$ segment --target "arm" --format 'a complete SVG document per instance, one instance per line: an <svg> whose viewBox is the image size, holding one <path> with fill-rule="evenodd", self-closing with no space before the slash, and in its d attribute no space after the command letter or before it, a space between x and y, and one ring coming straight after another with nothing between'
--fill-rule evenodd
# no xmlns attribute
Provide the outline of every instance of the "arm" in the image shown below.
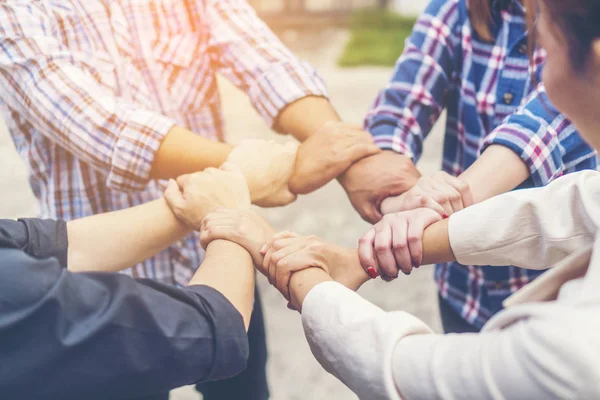
<svg viewBox="0 0 600 400"><path fill-rule="evenodd" d="M68 269L75 272L89 271L108 272L116 272L130 267L157 254L191 232L191 229L177 219L163 198L149 203L128 209L84 218L68 222Z"/></svg>
<svg viewBox="0 0 600 400"><path fill-rule="evenodd" d="M477 196L482 200L516 187L525 181L522 165L527 168L528 184L535 186L544 186L565 173L584 168L594 169L595 151L589 147L577 133L572 123L556 110L547 96L544 87L542 83L530 96L524 105L487 136L482 148L480 159L461 176L471 184L474 191L478 192ZM488 180L487 185L482 177L485 172L502 162L503 177L498 180ZM496 146L501 146L513 152L521 161L521 166L515 157L511 156L505 151L503 157L495 150L498 155L488 158L486 154ZM508 164L509 169L505 170Z"/></svg>
<svg viewBox="0 0 600 400"><path fill-rule="evenodd" d="M411 36L402 55L398 61L390 83L382 90L365 119L365 127L373 137L375 144L385 151L380 154L366 158L356 163L341 176L340 180L353 205L365 220L374 224L382 218L381 203L388 197L401 195L413 187L421 176L414 164L421 155L425 138L445 106L445 99L452 72L456 69L455 59L460 56L461 30L462 21L467 17L460 1L433 0L416 23Z"/></svg>
<svg viewBox="0 0 600 400"><path fill-rule="evenodd" d="M499 326L479 334L436 335L421 321L406 312L385 312L341 285L328 281L322 270L312 269L295 274L292 281L293 294L303 297L302 318L305 333L313 353L324 368L342 381L362 399L477 398L525 398L554 397L558 398L593 397L596 376L587 372L593 370L596 362L588 347L578 344L595 342L593 329L572 329L586 326L590 317L569 307L551 304L536 316L531 308L517 317L505 315L504 322L507 327Z"/></svg>
<svg viewBox="0 0 600 400"><path fill-rule="evenodd" d="M226 158L230 150L229 146L204 139L181 127L176 126L173 120L117 97L101 86L95 78L94 63L82 55L69 52L55 36L52 14L46 10L43 2L24 1L0 7L0 44L3 49L0 55L0 90L3 100L10 109L24 116L37 131L107 176L107 183L111 188L125 191L142 190L150 178L167 178L204 169L208 166L219 166Z"/></svg>
<svg viewBox="0 0 600 400"><path fill-rule="evenodd" d="M208 0L202 20L209 22L212 49L218 55L217 62L221 73L247 94L254 107L269 125L283 132L292 134L299 140L303 141L316 130L329 121L338 121L339 117L326 98L325 84L313 68L297 59L259 18L246 0Z"/></svg>
<svg viewBox="0 0 600 400"><path fill-rule="evenodd" d="M456 67L456 58L460 56L461 29L465 11L459 1L433 0L416 22L411 36L408 40L404 52L398 61L390 83L382 90L365 120L365 126L373 136L376 144L383 149L403 154L417 161L422 152L423 142L445 106L446 92L450 85L451 76Z"/></svg>
<svg viewBox="0 0 600 400"><path fill-rule="evenodd" d="M137 281L121 274L74 274L60 267L55 259L35 260L16 250L3 250L0 291L10 302L3 302L0 329L3 339L0 344L3 360L0 366L0 397L33 398L95 398L101 385L103 397L142 397L200 381L223 379L237 374L245 368L249 349L243 318L226 296L209 286L192 286L182 289L146 280ZM232 281L232 288L247 292L251 281ZM247 265L233 263L227 266L233 274L247 270ZM214 285L207 277L196 282ZM64 376L69 376L69 382L65 383ZM38 384L30 385L34 379Z"/></svg>

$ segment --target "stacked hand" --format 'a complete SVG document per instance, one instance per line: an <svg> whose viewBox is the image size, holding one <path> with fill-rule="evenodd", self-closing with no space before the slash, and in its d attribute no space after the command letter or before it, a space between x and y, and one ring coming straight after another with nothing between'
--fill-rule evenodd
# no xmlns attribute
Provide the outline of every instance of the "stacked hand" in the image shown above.
<svg viewBox="0 0 600 400"><path fill-rule="evenodd" d="M299 147L296 161L295 170L289 185L291 191L297 194L305 194L315 191L343 173L356 161L380 152L380 150L374 143L371 135L358 126L340 122L329 122L320 130L314 134Z"/></svg>
<svg viewBox="0 0 600 400"><path fill-rule="evenodd" d="M454 177L444 172L439 172L430 177L422 177L417 181L416 185L406 192L396 197L391 197L383 201L381 207L381 211L385 214L402 211L406 211L422 207L429 208L435 211L444 218L446 218L454 213L472 205L473 199L469 185L459 178Z"/></svg>
<svg viewBox="0 0 600 400"><path fill-rule="evenodd" d="M382 217L380 206L382 201L391 196L395 196L405 192L414 186L420 176L413 163L408 157L389 151L384 151L363 159L351 166L340 178L340 182L344 188L352 204L364 220L371 223L377 223Z"/></svg>
<svg viewBox="0 0 600 400"><path fill-rule="evenodd" d="M203 219L209 213L219 208L246 209L250 207L250 196L247 184L243 174L235 165L226 163L219 169L210 168L201 172L180 176L177 181L171 180L165 192L165 199L177 217L192 229L199 230Z"/></svg>
<svg viewBox="0 0 600 400"><path fill-rule="evenodd" d="M332 244L313 236L306 237L287 232L275 234L273 228L261 217L253 211L247 210L219 210L207 216L201 226L201 242L204 248L212 241L220 239L234 242L245 248L252 256L255 266L289 300L289 281L292 273L309 268L319 268L331 275L333 279L353 289L357 289L354 277L346 276L343 266L348 264L352 253L356 258L356 253Z"/></svg>
<svg viewBox="0 0 600 400"><path fill-rule="evenodd" d="M228 162L236 165L240 168L246 179L249 187L253 204L265 207L273 207L286 205L294 201L297 197L288 188L288 183L294 172L297 144L291 143L283 145L270 141L253 139L243 141L229 155Z"/></svg>
<svg viewBox="0 0 600 400"><path fill-rule="evenodd" d="M385 215L382 220L373 226L359 241L359 256L361 264L367 273L373 278L380 274L385 280L391 280L398 277L398 272L401 271L405 274L410 274L413 268L419 268L423 260L423 253L422 238L424 230L429 226L442 219L439 213L427 208L420 208L414 210Z"/></svg>

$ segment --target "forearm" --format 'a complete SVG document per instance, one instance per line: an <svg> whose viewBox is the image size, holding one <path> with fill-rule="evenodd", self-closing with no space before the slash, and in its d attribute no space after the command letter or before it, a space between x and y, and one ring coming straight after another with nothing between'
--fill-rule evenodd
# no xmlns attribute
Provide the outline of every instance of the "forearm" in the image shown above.
<svg viewBox="0 0 600 400"><path fill-rule="evenodd" d="M84 271L116 272L132 266L160 252L178 240L190 233L189 229L175 217L164 199L160 199L143 205L119 211L97 215L68 222L67 227L69 245L68 250L68 269L79 272Z"/></svg>
<svg viewBox="0 0 600 400"><path fill-rule="evenodd" d="M255 275L251 256L244 248L235 243L222 240L215 240L208 245L204 261L190 282L189 285L205 285L213 288L221 293L242 315L247 330L253 307Z"/></svg>
<svg viewBox="0 0 600 400"><path fill-rule="evenodd" d="M284 108L277 118L275 126L276 130L282 132L290 134L300 141L304 141L329 121L339 121L340 119L337 113L327 98L315 96L307 96L291 104Z"/></svg>
<svg viewBox="0 0 600 400"><path fill-rule="evenodd" d="M486 149L483 153L460 177L469 185L474 199L474 203L479 203L500 194L513 190L527 179L530 175L529 169L518 154L509 148L499 145L493 145ZM493 175L493 179L489 178Z"/></svg>
<svg viewBox="0 0 600 400"><path fill-rule="evenodd" d="M219 142L206 139L180 126L175 126L168 133L162 142L154 157L154 161L152 165L151 178L156 179L165 179L176 178L181 175L197 172L210 167L220 167L226 160L232 150L232 146Z"/></svg>
<svg viewBox="0 0 600 400"><path fill-rule="evenodd" d="M432 225L424 231L423 240L423 265L454 261L455 257L450 245L448 225L448 220L444 220ZM343 249L343 261L336 265L331 266L331 275L334 280L352 290L356 291L365 283L371 279L367 274L362 266L356 249Z"/></svg>

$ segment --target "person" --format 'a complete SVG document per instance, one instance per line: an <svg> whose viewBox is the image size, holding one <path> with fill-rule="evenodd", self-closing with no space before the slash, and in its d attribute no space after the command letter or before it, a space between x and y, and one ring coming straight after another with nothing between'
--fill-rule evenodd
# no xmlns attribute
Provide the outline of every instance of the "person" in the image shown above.
<svg viewBox="0 0 600 400"><path fill-rule="evenodd" d="M510 190L543 186L564 174L598 167L597 154L582 140L568 118L558 112L548 99L543 85L536 85L545 58L545 51L528 43L525 5L519 0L432 0L417 22L389 83L379 94L365 120L365 126L383 152L361 160L350 167L340 179L356 209L370 222L377 223L385 213L427 206L446 218L461 209ZM502 268L466 265L453 262L436 265L435 275L443 326L446 332L477 332L496 313L501 310L504 299L543 273L511 267ZM445 108L447 112L444 141L442 171L429 176L420 176L413 163L421 157L425 139ZM386 269L374 264L369 267L387 280L397 277L397 268ZM421 264L414 264L405 274Z"/></svg>
<svg viewBox="0 0 600 400"><path fill-rule="evenodd" d="M178 184L171 180L163 198L132 208L70 221L29 219L0 221L0 348L3 358L0 368L0 397L15 399L45 398L126 399L154 395L187 384L227 378L244 371L248 356L248 339L246 334L253 306L254 270L251 259L244 249L230 242L217 241L208 246L205 260L186 288L179 288L149 280L114 273L147 258L188 234L192 230L175 217L169 204L192 218L201 218L210 211L220 207L239 209L250 208L250 197L245 179L239 169L226 165L220 170L211 170L181 177Z"/></svg>
<svg viewBox="0 0 600 400"><path fill-rule="evenodd" d="M242 144L233 156L231 145L224 143L224 126L216 74L222 74L247 94L254 107L269 126L307 142L297 160L291 155L277 166L282 172L279 182L259 182L246 172L254 204L265 206L285 205L296 198L287 185L295 162L298 172L289 183L297 191L320 187L335 177L355 160L380 151L366 132L340 124L337 114L327 99L325 85L313 68L297 59L264 24L245 0L166 1L162 0L60 1L25 1L0 3L0 80L2 111L15 144L29 171L29 181L41 205L41 217L70 220L135 206L161 197L167 179L221 165L230 155L240 160L264 149L251 144ZM150 259L141 261L124 272L136 277L152 278L159 282L186 285L203 258L197 235L193 233ZM250 330L251 344L250 376L203 389L206 398L245 397L263 399L269 397L265 374L266 352L260 300L257 296L257 311ZM235 387L240 393L229 393Z"/></svg>
<svg viewBox="0 0 600 400"><path fill-rule="evenodd" d="M463 210L442 221L436 212L426 208L389 215L384 222L409 231L423 232L422 240L414 244L421 250L424 264L452 260L470 264L514 265L537 270L552 268L504 302L507 308L492 318L480 333L435 334L419 319L405 312L385 312L350 290L370 279L361 264L361 258L373 258L383 249L363 240L361 249L343 249L313 237L303 237L285 233L252 241L267 242L259 247L241 239L239 244L252 250L253 257L262 256L271 281L282 281L277 285L302 314L303 326L313 353L325 369L339 378L362 399L471 398L483 399L502 398L596 398L600 397L598 352L600 348L598 335L600 303L597 288L600 276L598 229L600 225L600 172L582 171L558 179L545 187L509 192ZM557 0L541 0L538 30L548 57L542 78L552 102L572 120L585 140L595 149L600 149L597 106L600 83L600 6L596 1L580 0L567 3ZM241 224L229 223L222 210L206 217L202 233L205 244L218 239L238 240ZM256 238L264 228L245 217L243 228L254 226L251 237ZM400 247L388 245L386 251L400 251L408 257L410 244L406 238ZM345 277L341 284L331 280L339 278L340 271ZM432 217L440 220L431 225ZM233 210L228 213L248 213Z"/></svg>

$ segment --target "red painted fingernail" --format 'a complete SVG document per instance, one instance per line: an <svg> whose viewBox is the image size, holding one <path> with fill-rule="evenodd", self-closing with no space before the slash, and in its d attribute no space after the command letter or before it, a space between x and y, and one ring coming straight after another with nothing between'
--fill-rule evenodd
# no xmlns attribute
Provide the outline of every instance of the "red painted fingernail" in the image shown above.
<svg viewBox="0 0 600 400"><path fill-rule="evenodd" d="M443 213L442 216L443 219L447 219L449 217L447 213Z"/></svg>
<svg viewBox="0 0 600 400"><path fill-rule="evenodd" d="M420 268L420 265L415 263L414 265L413 263L413 268L417 269Z"/></svg>
<svg viewBox="0 0 600 400"><path fill-rule="evenodd" d="M368 267L367 270L368 274L372 280L377 278L377 274L374 268L372 267Z"/></svg>

